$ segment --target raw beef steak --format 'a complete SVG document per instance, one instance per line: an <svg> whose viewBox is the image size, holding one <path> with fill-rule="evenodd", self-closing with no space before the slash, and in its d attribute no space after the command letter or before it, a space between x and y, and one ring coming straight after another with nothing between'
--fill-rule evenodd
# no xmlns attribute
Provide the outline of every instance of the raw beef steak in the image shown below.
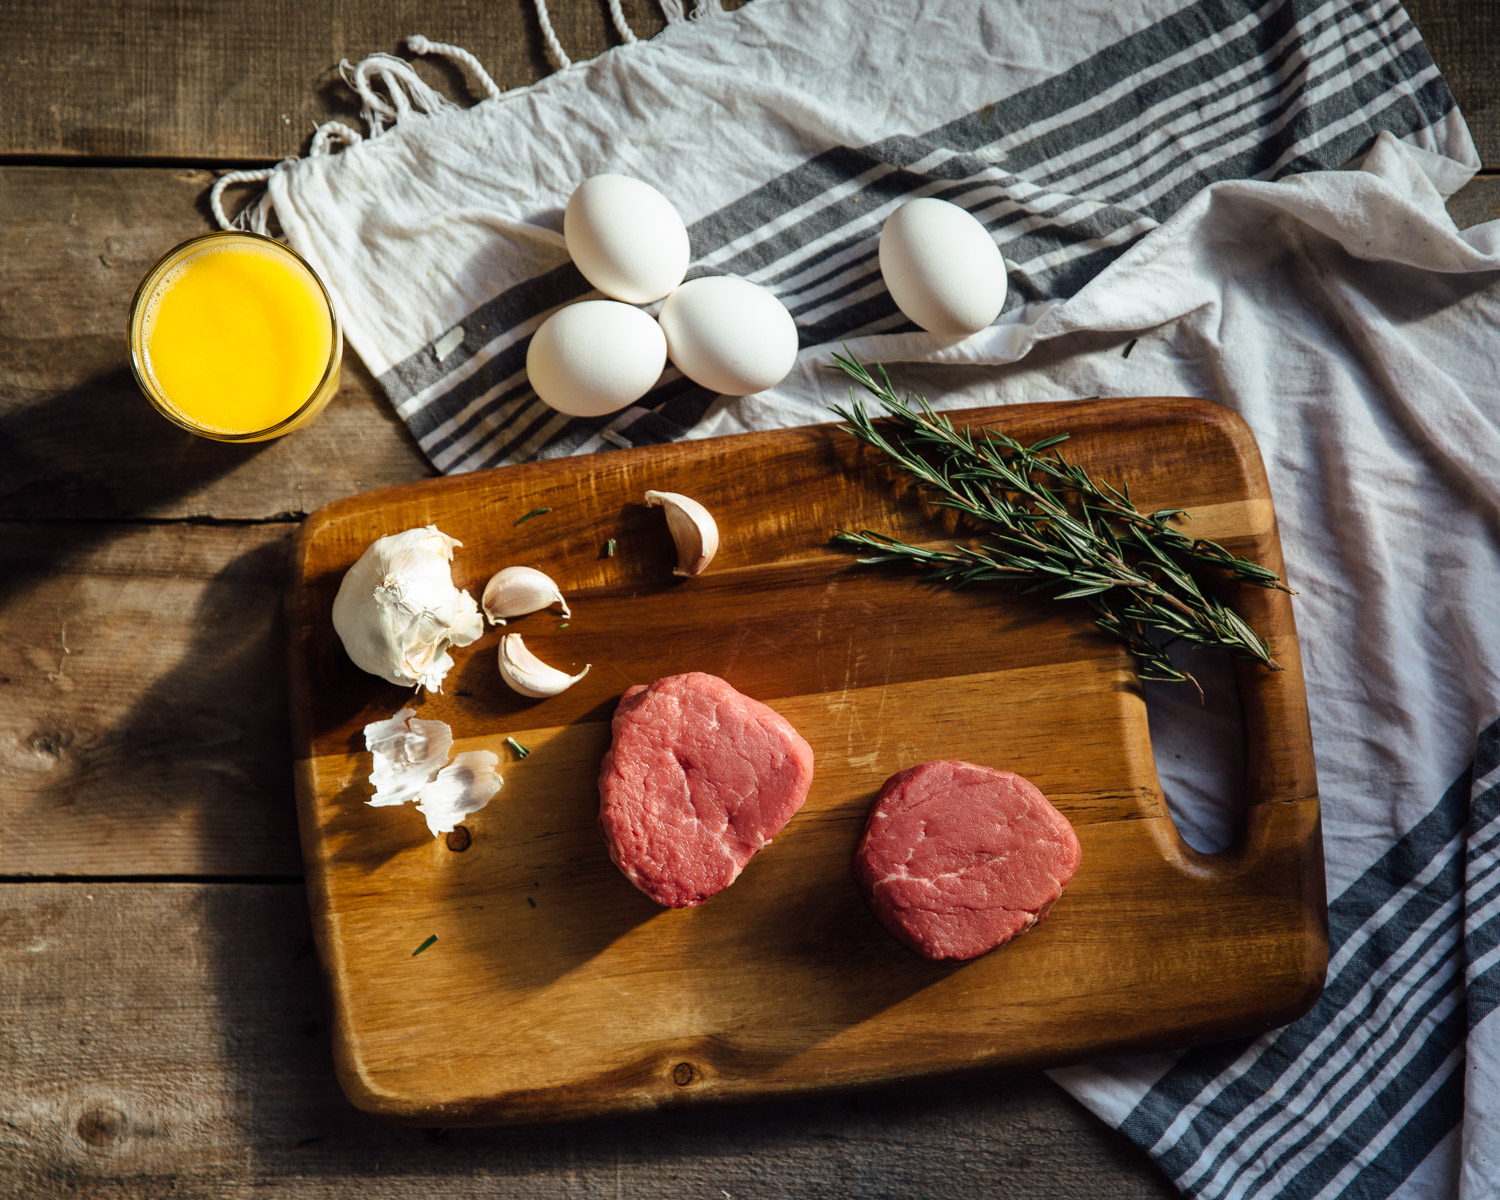
<svg viewBox="0 0 1500 1200"><path fill-rule="evenodd" d="M689 672L631 688L623 694L613 719L613 740L601 766L599 826L612 858L629 880L662 906L694 907L731 884L752 856L769 842L804 803L813 775L813 752L787 720L769 707L742 694L718 676Z"/></svg>
<svg viewBox="0 0 1500 1200"><path fill-rule="evenodd" d="M854 858L854 875L875 913L893 935L930 959L971 959L999 946L1042 920L1070 882L1080 862L1080 844L1068 821L1031 782L1016 774L952 760L936 760L899 772L882 786Z"/></svg>

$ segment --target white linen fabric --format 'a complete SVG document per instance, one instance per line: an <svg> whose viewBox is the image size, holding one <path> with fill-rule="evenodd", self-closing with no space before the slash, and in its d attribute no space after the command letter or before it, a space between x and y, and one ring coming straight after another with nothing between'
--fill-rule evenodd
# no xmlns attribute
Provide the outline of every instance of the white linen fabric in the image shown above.
<svg viewBox="0 0 1500 1200"><path fill-rule="evenodd" d="M758 0L733 14L685 23L464 111L423 90L396 60L370 59L355 69L374 137L276 169L268 195L288 239L328 280L349 337L438 469L452 472L546 455L824 420L843 390L826 366L840 343L946 406L1119 395L1201 395L1235 408L1258 437L1276 501L1303 647L1324 814L1332 955L1326 994L1304 1019L1252 1041L1056 1072L1073 1094L1150 1151L1187 1195L1213 1197L1500 1197L1500 696L1500 222L1459 233L1442 203L1479 165L1462 118L1399 4L1305 0L1087 3L873 0L857 5ZM561 209L578 180L608 169L658 185L688 219L696 274L738 273L771 287L795 314L804 347L791 377L771 392L738 400L709 396L672 372L636 407L592 422L553 414L525 386L525 339L552 309L592 293L565 256ZM873 252L882 219L912 195L937 195L970 208L996 236L1011 270L1011 299L995 326L948 346L907 324L883 290ZM1149 689L1159 766L1184 834L1201 847L1227 844L1234 825L1232 762L1205 760L1201 747L1238 745L1236 718L1163 686Z"/></svg>
<svg viewBox="0 0 1500 1200"><path fill-rule="evenodd" d="M1500 291L1500 221L1458 233L1425 166L1441 177L1452 167L1383 134L1361 170L1311 173L1277 183L1223 183L1206 190L1071 299L1046 313L1007 352L1023 356L1000 390L1015 399L1048 382L1117 393L1215 395L1245 416L1260 442L1279 516L1304 656L1324 819L1332 955L1325 993L1311 1013L1285 1029L1249 1042L1055 1073L1060 1082L1149 1150L1191 1196L1495 1196L1500 1193L1500 929ZM1169 790L1198 817L1194 840L1224 843L1226 829L1205 826L1203 774L1182 736L1170 753L1159 735L1156 756ZM1156 692L1153 731L1193 729L1189 701ZM1127 362L1096 346L1105 331L1142 338ZM1042 350L1061 369L1025 370L1026 360Z"/></svg>

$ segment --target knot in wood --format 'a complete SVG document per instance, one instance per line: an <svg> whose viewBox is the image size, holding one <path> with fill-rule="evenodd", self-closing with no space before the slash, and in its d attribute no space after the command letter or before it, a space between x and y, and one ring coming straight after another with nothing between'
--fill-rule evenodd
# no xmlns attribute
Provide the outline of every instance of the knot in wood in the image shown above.
<svg viewBox="0 0 1500 1200"><path fill-rule="evenodd" d="M459 825L446 834L446 843L449 851L460 852L468 849L472 840L470 832L465 826Z"/></svg>
<svg viewBox="0 0 1500 1200"><path fill-rule="evenodd" d="M27 745L36 756L57 760L61 759L65 751L73 742L73 735L70 731L45 729L34 732L28 740Z"/></svg>
<svg viewBox="0 0 1500 1200"><path fill-rule="evenodd" d="M103 1147L117 1140L125 1130L125 1115L109 1104L95 1104L86 1109L79 1118L76 1127L79 1137L90 1146Z"/></svg>
<svg viewBox="0 0 1500 1200"><path fill-rule="evenodd" d="M677 1086L686 1086L693 1081L695 1074L693 1066L687 1062L680 1062L673 1068L672 1077Z"/></svg>

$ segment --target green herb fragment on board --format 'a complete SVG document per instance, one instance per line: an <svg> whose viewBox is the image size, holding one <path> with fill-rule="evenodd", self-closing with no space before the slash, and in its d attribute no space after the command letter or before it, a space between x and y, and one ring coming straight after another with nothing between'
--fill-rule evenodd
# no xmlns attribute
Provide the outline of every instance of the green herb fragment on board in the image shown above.
<svg viewBox="0 0 1500 1200"><path fill-rule="evenodd" d="M1131 338L1122 351L1122 358L1127 359L1129 358L1138 341L1138 338Z"/></svg>
<svg viewBox="0 0 1500 1200"><path fill-rule="evenodd" d="M604 549L604 557L610 558L615 556L616 548L616 539L612 538L606 542Z"/></svg>
<svg viewBox="0 0 1500 1200"><path fill-rule="evenodd" d="M1095 610L1097 627L1130 647L1143 680L1198 682L1171 661L1166 647L1173 641L1220 648L1280 671L1266 644L1235 611L1200 588L1189 567L1213 567L1248 585L1291 592L1273 570L1234 555L1213 541L1192 538L1173 524L1190 516L1182 509L1162 509L1145 515L1135 508L1128 489L1099 480L1052 450L1069 435L1053 435L1028 446L994 430L955 426L919 395L899 395L882 367L877 375L849 356L835 355L836 365L879 401L889 421L878 425L852 393L850 407L834 409L847 422L842 429L890 457L942 506L974 522L989 543L936 550L913 545L874 530L837 530L833 540L873 552L860 563L903 563L956 587L978 582L1010 582L1057 600L1082 600Z"/></svg>
<svg viewBox="0 0 1500 1200"><path fill-rule="evenodd" d="M565 629L569 627L570 622L564 621L560 623L555 627L559 630Z"/></svg>
<svg viewBox="0 0 1500 1200"><path fill-rule="evenodd" d="M533 908L537 907L535 900L531 897L529 895L526 899L529 906Z"/></svg>
<svg viewBox="0 0 1500 1200"><path fill-rule="evenodd" d="M531 750L518 742L512 737L508 737L504 740L512 749L516 753L517 757L523 759L531 754Z"/></svg>
<svg viewBox="0 0 1500 1200"><path fill-rule="evenodd" d="M546 514L552 511L552 507L539 507L528 512L516 520L513 527L518 526L534 517Z"/></svg>
<svg viewBox="0 0 1500 1200"><path fill-rule="evenodd" d="M412 952L412 957L419 955L438 940L437 935L430 935L417 949Z"/></svg>

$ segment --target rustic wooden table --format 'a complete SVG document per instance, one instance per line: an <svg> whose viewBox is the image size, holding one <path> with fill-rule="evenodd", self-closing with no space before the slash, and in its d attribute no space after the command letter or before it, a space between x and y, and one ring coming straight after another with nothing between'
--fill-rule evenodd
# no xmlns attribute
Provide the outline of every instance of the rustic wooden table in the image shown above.
<svg viewBox="0 0 1500 1200"><path fill-rule="evenodd" d="M454 0L193 6L172 0L8 0L0 15L0 545L0 1194L8 1196L516 1196L1173 1196L1148 1159L1035 1073L950 1082L786 1104L534 1129L434 1131L382 1127L349 1109L334 1084L300 871L291 792L280 601L290 538L304 514L341 495L426 476L430 468L352 359L339 398L313 427L281 441L241 449L194 439L156 418L136 392L124 357L124 317L134 285L165 247L209 228L203 196L217 168L269 162L303 148L316 120L352 109L331 65L419 32L473 49L507 87L546 72L529 4ZM1467 115L1485 161L1500 163L1500 7L1495 0L1414 0L1408 5ZM576 59L608 45L603 3L555 3L558 32ZM1500 216L1500 175L1479 179L1451 202L1460 225ZM624 0L638 32L660 27L649 0ZM463 1060L463 1044L434 1050Z"/></svg>

